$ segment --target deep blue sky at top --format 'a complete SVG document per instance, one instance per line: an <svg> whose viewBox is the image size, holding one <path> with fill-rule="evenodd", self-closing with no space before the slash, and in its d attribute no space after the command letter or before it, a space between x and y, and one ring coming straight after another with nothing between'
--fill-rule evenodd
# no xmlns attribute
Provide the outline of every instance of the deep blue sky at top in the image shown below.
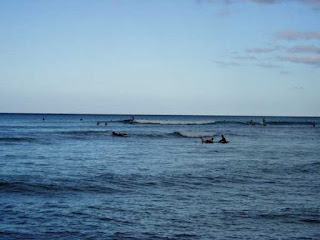
<svg viewBox="0 0 320 240"><path fill-rule="evenodd" d="M0 1L0 112L103 113L180 114L281 115L320 115L320 5L318 1L296 0L273 1L245 0L234 1L214 0L114 0L24 1Z"/></svg>

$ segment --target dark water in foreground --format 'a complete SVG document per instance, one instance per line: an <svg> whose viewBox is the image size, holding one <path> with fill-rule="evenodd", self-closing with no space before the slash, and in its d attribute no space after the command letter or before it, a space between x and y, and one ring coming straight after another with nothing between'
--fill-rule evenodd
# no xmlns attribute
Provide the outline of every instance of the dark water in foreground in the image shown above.
<svg viewBox="0 0 320 240"><path fill-rule="evenodd" d="M320 239L320 118L308 118L266 117L267 126L262 125L262 117L162 116L137 116L133 125L122 122L131 116L93 115L24 115L0 114L0 239L279 239ZM219 138L224 133L229 144L201 144L199 136ZM129 137L125 138L111 136L112 131L129 133ZM108 126L96 125L97 121L108 121ZM253 119L253 126L247 123ZM311 126L315 120L317 127Z"/></svg>

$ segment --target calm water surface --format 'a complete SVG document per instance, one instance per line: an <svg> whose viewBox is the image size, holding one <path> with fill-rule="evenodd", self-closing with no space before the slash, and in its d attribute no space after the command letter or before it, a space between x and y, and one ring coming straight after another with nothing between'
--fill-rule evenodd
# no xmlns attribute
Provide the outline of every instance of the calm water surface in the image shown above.
<svg viewBox="0 0 320 240"><path fill-rule="evenodd" d="M320 118L265 117L267 126L262 125L262 117L184 116L136 116L132 124L124 123L132 116L118 115L42 115L0 114L0 239L279 239L320 239ZM199 137L220 139L221 134L225 135L229 143L202 144ZM112 131L129 133L129 137L124 138L111 136Z"/></svg>

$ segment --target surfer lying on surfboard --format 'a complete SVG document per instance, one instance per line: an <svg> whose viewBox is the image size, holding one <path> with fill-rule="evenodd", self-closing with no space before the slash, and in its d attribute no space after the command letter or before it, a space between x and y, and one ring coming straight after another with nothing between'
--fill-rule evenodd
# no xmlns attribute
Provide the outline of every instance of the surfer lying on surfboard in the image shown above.
<svg viewBox="0 0 320 240"><path fill-rule="evenodd" d="M207 140L202 138L201 136L200 138L202 141L202 143L213 143L213 138Z"/></svg>
<svg viewBox="0 0 320 240"><path fill-rule="evenodd" d="M128 134L124 133L117 133L113 131L112 134L114 136L124 137L128 137Z"/></svg>

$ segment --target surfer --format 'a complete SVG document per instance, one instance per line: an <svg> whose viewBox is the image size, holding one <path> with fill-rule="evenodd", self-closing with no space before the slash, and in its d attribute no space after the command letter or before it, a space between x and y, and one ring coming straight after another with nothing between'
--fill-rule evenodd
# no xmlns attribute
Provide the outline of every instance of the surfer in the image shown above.
<svg viewBox="0 0 320 240"><path fill-rule="evenodd" d="M218 141L221 143L228 143L228 142L224 136L223 134L221 137L221 140Z"/></svg>
<svg viewBox="0 0 320 240"><path fill-rule="evenodd" d="M106 122L103 124L106 126L109 124Z"/></svg>
<svg viewBox="0 0 320 240"><path fill-rule="evenodd" d="M97 125L98 127L100 123L100 122L98 120Z"/></svg>
<svg viewBox="0 0 320 240"><path fill-rule="evenodd" d="M204 143L213 143L214 138L212 138L207 140L202 138L201 136L200 138L203 144Z"/></svg>
<svg viewBox="0 0 320 240"><path fill-rule="evenodd" d="M130 125L131 124L134 123L134 117L132 115L130 119L129 120Z"/></svg>
<svg viewBox="0 0 320 240"><path fill-rule="evenodd" d="M263 124L263 126L266 126L267 125L264 117L262 122Z"/></svg>
<svg viewBox="0 0 320 240"><path fill-rule="evenodd" d="M314 121L313 123L313 127L316 127L316 123Z"/></svg>
<svg viewBox="0 0 320 240"><path fill-rule="evenodd" d="M128 134L124 133L117 133L113 131L112 134L114 136L124 137L128 137Z"/></svg>
<svg viewBox="0 0 320 240"><path fill-rule="evenodd" d="M123 121L126 123L133 124L134 122L134 118L132 115L130 119L127 119Z"/></svg>

